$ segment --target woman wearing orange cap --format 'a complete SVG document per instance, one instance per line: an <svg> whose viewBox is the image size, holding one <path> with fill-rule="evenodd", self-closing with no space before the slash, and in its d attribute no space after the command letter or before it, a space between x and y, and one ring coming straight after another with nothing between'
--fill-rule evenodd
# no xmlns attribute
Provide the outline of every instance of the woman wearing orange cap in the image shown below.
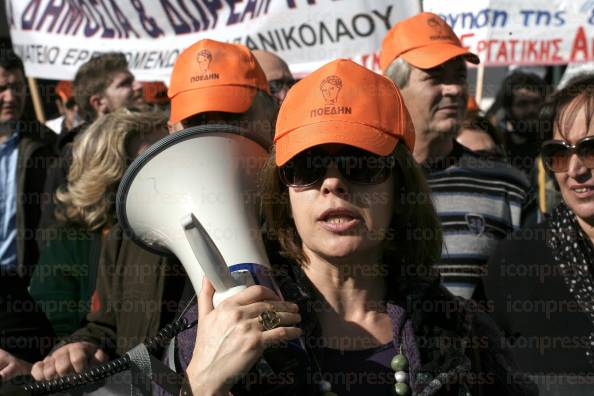
<svg viewBox="0 0 594 396"><path fill-rule="evenodd" d="M391 81L348 60L336 60L311 74L291 88L279 112L273 154L263 172L262 196L272 263L284 302L270 289L254 285L213 307L213 288L207 280L200 291L197 335L188 330L178 336L179 366L185 370L188 379L182 395L262 394L245 386L254 366L269 346L300 338L307 355L306 375L296 378L275 373L288 388L275 394L373 395L446 394L471 394L480 387L483 394L530 394L525 381L515 381L509 356L499 347L499 334L487 319L466 302L454 299L439 283L428 268L441 253L441 233L425 181L411 154L414 143L414 128L398 91ZM312 392L297 392L289 387L297 381L311 386ZM197 312L191 308L185 315L190 321Z"/></svg>

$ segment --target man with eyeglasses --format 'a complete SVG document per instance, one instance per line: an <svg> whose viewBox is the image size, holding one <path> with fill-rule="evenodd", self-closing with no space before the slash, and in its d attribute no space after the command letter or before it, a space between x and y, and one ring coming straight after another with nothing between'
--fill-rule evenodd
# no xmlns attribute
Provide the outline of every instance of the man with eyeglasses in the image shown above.
<svg viewBox="0 0 594 396"><path fill-rule="evenodd" d="M274 53L262 50L255 50L253 53L264 72L268 81L270 92L277 102L279 106L283 101L288 91L296 82L288 66L285 61Z"/></svg>
<svg viewBox="0 0 594 396"><path fill-rule="evenodd" d="M444 237L444 247L441 259L436 268L442 276L444 285L453 293L466 297L483 298L481 279L487 260L499 240L515 229L519 228L526 214L529 188L527 179L521 172L504 163L473 152L458 143L455 139L464 118L468 95L466 62L479 63L479 58L462 45L459 39L443 19L435 14L424 12L399 22L389 31L383 42L380 57L380 64L384 74L399 87L414 124L416 137L414 156L417 162L424 166L432 193L432 200L442 224Z"/></svg>

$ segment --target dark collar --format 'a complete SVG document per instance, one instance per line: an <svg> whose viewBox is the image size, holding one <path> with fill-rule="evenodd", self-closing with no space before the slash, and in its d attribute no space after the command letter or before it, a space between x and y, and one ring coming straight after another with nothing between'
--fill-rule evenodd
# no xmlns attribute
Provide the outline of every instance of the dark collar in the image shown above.
<svg viewBox="0 0 594 396"><path fill-rule="evenodd" d="M57 141L57 146L59 150L62 150L67 144L71 143L78 134L86 129L90 125L88 121L69 130L65 130L61 132L58 136Z"/></svg>
<svg viewBox="0 0 594 396"><path fill-rule="evenodd" d="M387 302L389 316L394 327L400 327L403 318L394 307L396 305L404 309L406 318L411 319L415 341L420 353L420 368L415 385L415 393L429 386L435 386L437 378L442 383L452 382L455 377L469 372L471 364L466 354L464 339L470 338L471 326L471 316L463 300L452 295L440 285L439 279L424 280L424 279L405 279L398 287L399 291L392 294L396 297ZM284 298L299 305L305 326L304 330L307 337L319 335L320 326L311 304L321 298L317 293L301 269L294 265L282 265L275 275L279 288L284 292ZM448 340L453 342L442 342Z"/></svg>
<svg viewBox="0 0 594 396"><path fill-rule="evenodd" d="M436 159L430 158L425 161L422 165L427 173L431 173L441 171L458 164L460 160L463 156L468 154L475 155L474 153L463 146L453 139L453 147L449 154L442 158Z"/></svg>
<svg viewBox="0 0 594 396"><path fill-rule="evenodd" d="M40 123L35 120L20 120L19 123L19 140L27 139L41 143L48 144L53 144L56 140L56 134L51 130L44 125Z"/></svg>

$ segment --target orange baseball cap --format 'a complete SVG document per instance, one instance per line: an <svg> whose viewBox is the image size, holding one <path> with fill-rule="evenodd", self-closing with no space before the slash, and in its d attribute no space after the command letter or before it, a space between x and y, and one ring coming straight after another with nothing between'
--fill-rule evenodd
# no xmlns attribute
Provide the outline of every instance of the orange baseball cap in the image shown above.
<svg viewBox="0 0 594 396"><path fill-rule="evenodd" d="M302 151L317 145L331 143L348 144L384 157L392 152L401 138L412 153L415 138L413 123L399 91L392 81L347 59L338 59L318 69L294 85L289 91L279 111L274 141L276 149L276 165L281 166Z"/></svg>
<svg viewBox="0 0 594 396"><path fill-rule="evenodd" d="M430 69L458 56L463 56L471 63L476 64L480 62L478 56L470 52L467 48L463 47L459 39L448 24L438 15L427 12L423 12L395 24L386 35L383 41L380 53L380 67L384 72L394 59L401 57L407 62L416 67L423 69Z"/></svg>
<svg viewBox="0 0 594 396"><path fill-rule="evenodd" d="M65 80L60 80L56 85L55 87L55 91L62 101L62 102L66 103L69 99L73 97L73 92L72 83L69 81Z"/></svg>
<svg viewBox="0 0 594 396"><path fill-rule="evenodd" d="M480 108L477 102L475 97L471 95L468 96L467 105L467 111L471 112L478 111L476 112L480 111Z"/></svg>
<svg viewBox="0 0 594 396"><path fill-rule="evenodd" d="M143 82L143 96L146 103L163 105L168 103L167 91L167 87L163 82L159 81L152 81L148 82Z"/></svg>
<svg viewBox="0 0 594 396"><path fill-rule="evenodd" d="M206 39L199 41L183 51L178 57L173 69L168 94L171 101L170 121L174 123L199 113L213 111L236 113L241 113L248 110L258 90L269 93L268 83L264 73L257 61L249 49L242 45L225 43Z"/></svg>

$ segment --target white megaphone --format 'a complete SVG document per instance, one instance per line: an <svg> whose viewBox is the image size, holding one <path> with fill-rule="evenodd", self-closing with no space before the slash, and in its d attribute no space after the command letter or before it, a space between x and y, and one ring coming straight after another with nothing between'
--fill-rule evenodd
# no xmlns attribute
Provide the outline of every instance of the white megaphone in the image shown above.
<svg viewBox="0 0 594 396"><path fill-rule="evenodd" d="M257 143L257 136L245 137L246 133L240 129L221 125L209 125L186 129L171 135L156 143L132 163L123 177L117 194L116 207L119 222L130 237L144 248L160 254L173 253L182 263L197 293L200 291L203 275L211 281L216 291L212 301L214 305L251 284L259 284L271 288L282 298L270 272L270 266L261 236L257 208L257 176L268 155L266 142ZM268 348L255 367L259 379L250 387L260 386L262 393L271 391L277 394L311 394L312 382L296 380L306 376L309 362L302 339L290 341L286 347ZM287 372L293 380L289 381L277 376ZM243 394L238 388L233 394Z"/></svg>
<svg viewBox="0 0 594 396"><path fill-rule="evenodd" d="M265 145L245 136L245 131L226 125L207 125L186 129L166 137L152 146L133 162L123 177L117 194L116 209L120 224L130 237L144 248L159 254L174 254L182 263L197 294L200 290L204 273L216 289L214 305L250 284L262 284L277 291L268 272L270 266L261 237L257 211L257 175L268 155Z"/></svg>

